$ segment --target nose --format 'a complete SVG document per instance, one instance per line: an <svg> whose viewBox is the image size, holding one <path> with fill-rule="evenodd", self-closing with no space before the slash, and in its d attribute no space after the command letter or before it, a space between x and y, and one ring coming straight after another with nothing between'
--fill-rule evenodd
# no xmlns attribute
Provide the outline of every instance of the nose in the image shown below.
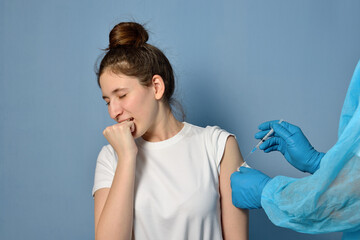
<svg viewBox="0 0 360 240"><path fill-rule="evenodd" d="M114 101L110 102L110 103L108 107L109 114L112 119L117 120L118 116L122 114L123 113L123 109L120 103L114 99Z"/></svg>

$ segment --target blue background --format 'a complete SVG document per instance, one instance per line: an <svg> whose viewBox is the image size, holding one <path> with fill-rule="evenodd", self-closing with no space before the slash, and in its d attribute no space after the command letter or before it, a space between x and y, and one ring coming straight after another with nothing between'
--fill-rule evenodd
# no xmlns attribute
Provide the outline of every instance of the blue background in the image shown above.
<svg viewBox="0 0 360 240"><path fill-rule="evenodd" d="M260 122L281 118L300 126L311 142L320 151L327 151L336 141L339 116L348 85L357 61L360 57L360 1L298 0L277 0L183 1L135 0L131 1L11 0L0 0L0 225L0 239L94 239L92 187L97 154L106 141L102 134L104 128L113 123L109 117L96 82L94 66L103 49L107 47L109 32L117 22L133 20L145 23L150 32L150 42L164 51L172 63L177 77L177 98L186 110L188 122L202 126L218 125L236 135L243 155L247 154L257 142L253 137ZM250 213L250 239L340 239L341 233L310 236L274 226L261 209ZM249 160L249 164L271 176L280 174L295 177L307 176L295 170L277 153L266 154L256 151Z"/></svg>

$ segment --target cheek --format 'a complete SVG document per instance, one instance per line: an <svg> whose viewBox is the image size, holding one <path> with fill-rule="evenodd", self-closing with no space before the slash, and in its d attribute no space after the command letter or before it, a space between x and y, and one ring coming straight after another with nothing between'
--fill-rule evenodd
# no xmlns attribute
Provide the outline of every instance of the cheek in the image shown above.
<svg viewBox="0 0 360 240"><path fill-rule="evenodd" d="M143 99L143 100L140 104L141 108L140 111L142 112L143 116L149 120L149 118L152 118L154 113L154 103L152 99Z"/></svg>
<svg viewBox="0 0 360 240"><path fill-rule="evenodd" d="M139 119L139 117L141 118L148 117L154 109L154 99L151 94L147 91L143 91L139 93L135 97L128 102L127 107L129 111L133 114L136 114Z"/></svg>

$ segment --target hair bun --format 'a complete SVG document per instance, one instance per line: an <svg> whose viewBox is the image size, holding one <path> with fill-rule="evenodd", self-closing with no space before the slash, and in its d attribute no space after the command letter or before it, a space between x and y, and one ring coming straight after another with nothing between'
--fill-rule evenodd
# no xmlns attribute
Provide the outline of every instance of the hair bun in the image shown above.
<svg viewBox="0 0 360 240"><path fill-rule="evenodd" d="M147 42L148 38L148 34L144 27L140 24L133 22L122 22L113 27L109 35L109 50L121 46L128 46L139 47L143 45Z"/></svg>

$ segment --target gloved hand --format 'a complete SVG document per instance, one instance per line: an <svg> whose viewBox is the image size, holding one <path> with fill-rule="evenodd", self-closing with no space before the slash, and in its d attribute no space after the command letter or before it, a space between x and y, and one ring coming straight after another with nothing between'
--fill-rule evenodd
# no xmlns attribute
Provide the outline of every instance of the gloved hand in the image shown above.
<svg viewBox="0 0 360 240"><path fill-rule="evenodd" d="M261 197L262 191L265 186L271 178L261 172L257 170L245 167L240 167L240 171L234 172L231 176L232 199L233 205L239 208L246 209L256 209L261 208Z"/></svg>
<svg viewBox="0 0 360 240"><path fill-rule="evenodd" d="M274 131L273 137L268 138L264 143L259 146L259 149L263 150L267 153L273 151L280 151L284 156L289 163L299 170L313 174L319 167L321 159L325 154L315 150L304 135L299 127L283 121L280 125L277 121L269 121L264 123L263 123L258 127L261 131L255 134L255 138L262 139L272 127Z"/></svg>

